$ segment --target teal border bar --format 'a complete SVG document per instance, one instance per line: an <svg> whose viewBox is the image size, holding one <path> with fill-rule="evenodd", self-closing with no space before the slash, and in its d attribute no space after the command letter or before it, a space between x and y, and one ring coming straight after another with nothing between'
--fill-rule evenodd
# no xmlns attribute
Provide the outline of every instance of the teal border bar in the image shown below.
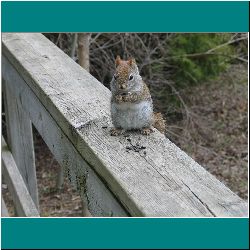
<svg viewBox="0 0 250 250"><path fill-rule="evenodd" d="M246 1L215 1L211 2L207 1L192 1L188 2L180 1L161 2L157 1L143 2L136 1L130 2L121 1L103 2L50 2L32 1L30 2L2 1L2 32L249 32L249 26L248 22L249 16L249 3Z"/></svg>
<svg viewBox="0 0 250 250"><path fill-rule="evenodd" d="M129 249L133 248L142 249L161 249L165 248L178 249L199 249L249 249L249 240L248 236L249 230L248 226L249 218L233 219L222 219L218 218L214 219L184 219L150 218L146 219L140 218L118 218L114 219L96 218L81 219L65 218L58 219L54 218L41 219L37 218L2 218L2 249L26 249L37 248L44 249L48 248L67 249L76 249L83 248L96 249L100 248L105 249L111 249L118 248Z"/></svg>

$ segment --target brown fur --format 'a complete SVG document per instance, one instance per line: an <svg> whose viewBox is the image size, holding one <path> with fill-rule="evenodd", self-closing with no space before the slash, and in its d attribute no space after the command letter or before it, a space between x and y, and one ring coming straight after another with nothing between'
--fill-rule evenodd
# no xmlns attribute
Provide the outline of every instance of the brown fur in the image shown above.
<svg viewBox="0 0 250 250"><path fill-rule="evenodd" d="M166 122L161 113L157 112L159 113L154 113L154 122L153 126L161 132L161 133L165 134L166 130Z"/></svg>
<svg viewBox="0 0 250 250"><path fill-rule="evenodd" d="M143 91L142 91L138 93L129 93L125 95L121 94L118 94L114 96L112 96L112 101L119 103L125 102L129 102L134 103L145 100L150 99L151 97L149 90L146 84L144 83Z"/></svg>
<svg viewBox="0 0 250 250"><path fill-rule="evenodd" d="M117 103L122 103L126 102L135 103L142 101L151 100L151 97L150 92L146 84L143 81L143 87L142 91L130 93L131 92L125 93L113 93L111 101ZM136 67L136 62L134 58L131 58L126 61L125 60L121 60L120 56L117 56L116 61L115 59L116 71L115 76L117 77L117 81L120 86L124 84L123 83L127 81L128 75L130 71L134 64ZM154 119L153 127L154 127L160 131L161 133L165 134L166 128L166 123L161 113L154 113L154 116L153 121ZM150 128L145 128L141 130L141 133L147 135L154 131ZM117 135L123 132L122 131L122 130L113 128L111 132L111 135Z"/></svg>

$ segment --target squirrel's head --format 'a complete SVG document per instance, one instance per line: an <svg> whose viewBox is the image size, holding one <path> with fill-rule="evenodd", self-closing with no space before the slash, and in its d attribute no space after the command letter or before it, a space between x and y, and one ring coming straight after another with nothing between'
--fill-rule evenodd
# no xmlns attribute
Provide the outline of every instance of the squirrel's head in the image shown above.
<svg viewBox="0 0 250 250"><path fill-rule="evenodd" d="M115 88L119 91L124 91L124 92L132 90L136 90L138 87L138 82L141 82L141 76L139 75L139 71L134 58L131 58L126 61L125 60L121 60L120 56L117 56L115 63L116 67L115 73L112 80Z"/></svg>

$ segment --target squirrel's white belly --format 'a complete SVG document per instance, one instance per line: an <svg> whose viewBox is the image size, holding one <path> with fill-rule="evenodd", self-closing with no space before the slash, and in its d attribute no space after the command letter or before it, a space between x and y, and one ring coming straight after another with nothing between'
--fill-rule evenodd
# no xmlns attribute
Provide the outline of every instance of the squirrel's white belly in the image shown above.
<svg viewBox="0 0 250 250"><path fill-rule="evenodd" d="M153 118L153 111L152 102L150 101L142 101L138 103L119 103L121 104L113 103L111 105L111 115L113 123L115 127L125 129L125 130L138 129L146 128L151 126L153 121L152 116Z"/></svg>

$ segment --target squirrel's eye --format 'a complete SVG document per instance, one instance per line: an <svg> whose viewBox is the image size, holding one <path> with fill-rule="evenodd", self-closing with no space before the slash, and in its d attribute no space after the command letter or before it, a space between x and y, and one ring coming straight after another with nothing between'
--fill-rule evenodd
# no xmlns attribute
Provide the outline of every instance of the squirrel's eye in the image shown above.
<svg viewBox="0 0 250 250"><path fill-rule="evenodd" d="M129 80L132 80L133 79L133 75L130 75L129 78Z"/></svg>
<svg viewBox="0 0 250 250"><path fill-rule="evenodd" d="M114 80L117 80L117 75L112 76L114 77Z"/></svg>

